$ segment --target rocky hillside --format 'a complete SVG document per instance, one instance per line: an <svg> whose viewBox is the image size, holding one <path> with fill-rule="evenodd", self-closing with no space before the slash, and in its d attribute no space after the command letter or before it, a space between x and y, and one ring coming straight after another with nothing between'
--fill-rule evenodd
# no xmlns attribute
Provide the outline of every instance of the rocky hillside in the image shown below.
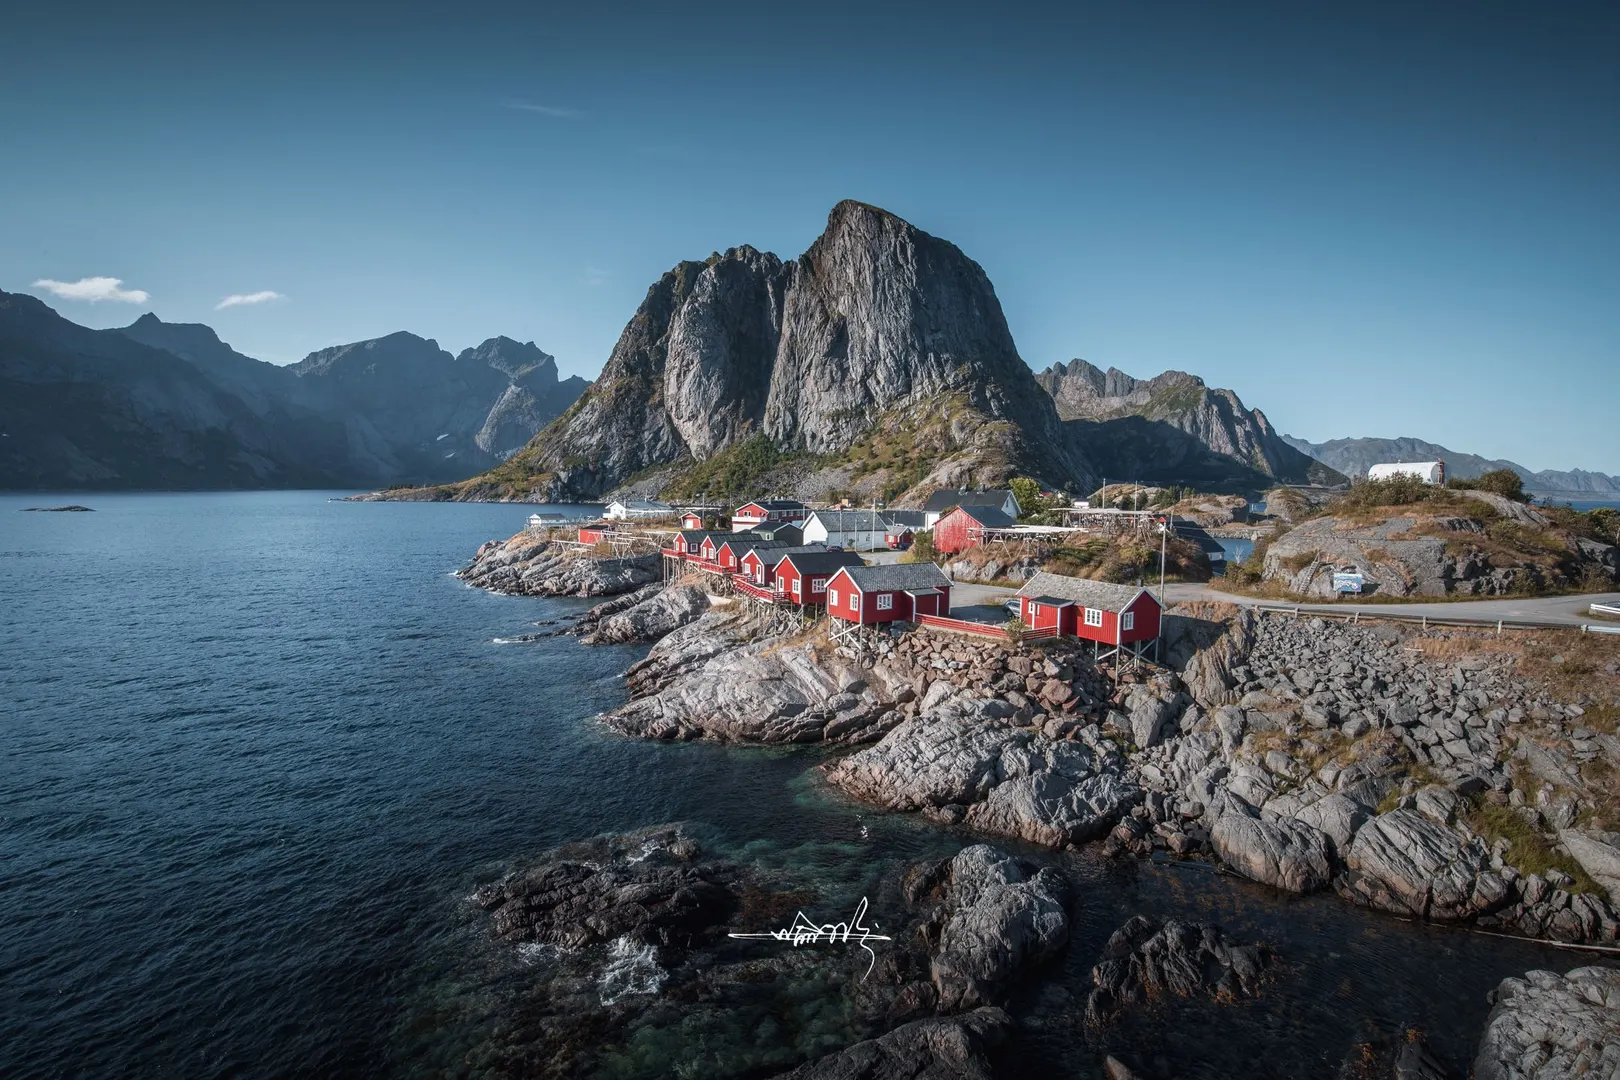
<svg viewBox="0 0 1620 1080"><path fill-rule="evenodd" d="M1059 481L1090 482L1090 467L1070 445L1051 402L1019 356L991 284L981 268L954 246L876 208L848 200L833 208L824 234L795 262L744 245L700 262L681 262L655 283L622 334L597 382L568 413L504 466L444 494L450 498L593 499L637 476L661 469L659 484L678 483L681 473L752 440L764 440L770 453L833 467L851 455L881 454L924 410L948 399L956 405L933 462L983 483L1001 480L1015 468Z"/></svg>
<svg viewBox="0 0 1620 1080"><path fill-rule="evenodd" d="M0 488L216 488L374 485L451 479L502 460L573 403L586 384L578 378L559 381L554 360L533 345L496 337L453 358L432 342L405 333L317 352L291 368L268 364L236 352L206 325L166 323L149 313L121 330L92 331L62 318L35 298L0 293L0 377L10 388L0 463Z"/></svg>
<svg viewBox="0 0 1620 1080"><path fill-rule="evenodd" d="M1105 474L1156 483L1191 483L1205 486L1261 489L1278 482L1297 484L1339 484L1346 478L1287 443L1276 433L1262 411L1247 409L1233 391L1208 388L1200 377L1175 370L1142 381L1111 367L1106 372L1078 358L1070 363L1052 365L1035 378L1052 397L1062 420L1069 421L1088 456Z"/></svg>
<svg viewBox="0 0 1620 1080"><path fill-rule="evenodd" d="M1453 451L1439 444L1416 438L1346 438L1317 443L1285 435L1281 437L1288 445L1349 476L1364 476L1371 465L1391 462L1445 460L1448 476L1469 479L1500 469L1511 469L1523 478L1527 489L1537 493L1566 498L1611 499L1620 498L1620 477L1583 470L1532 470L1508 460L1488 459L1476 455Z"/></svg>
<svg viewBox="0 0 1620 1080"><path fill-rule="evenodd" d="M1364 591L1371 595L1395 597L1522 594L1572 590L1602 591L1613 588L1620 572L1620 551L1605 541L1587 516L1567 510L1532 508L1488 492L1417 489L1423 497L1397 505L1364 505L1362 493L1375 485L1363 485L1259 548L1246 564L1229 571L1246 584L1273 588L1292 596L1331 598L1335 570L1358 569L1365 579Z"/></svg>

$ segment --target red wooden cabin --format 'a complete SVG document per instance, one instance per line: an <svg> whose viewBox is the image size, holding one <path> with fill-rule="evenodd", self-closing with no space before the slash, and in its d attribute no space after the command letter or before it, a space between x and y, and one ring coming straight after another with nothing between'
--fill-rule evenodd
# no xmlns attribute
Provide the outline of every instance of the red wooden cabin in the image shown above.
<svg viewBox="0 0 1620 1080"><path fill-rule="evenodd" d="M796 500L777 499L751 502L735 510L731 517L732 531L740 532L768 521L781 522L799 522L808 516L809 510L805 504Z"/></svg>
<svg viewBox="0 0 1620 1080"><path fill-rule="evenodd" d="M913 619L917 614L948 615L951 583L933 563L919 563L853 567L843 567L827 582L827 607L829 614L845 621L866 625Z"/></svg>
<svg viewBox="0 0 1620 1080"><path fill-rule="evenodd" d="M776 580L775 569L780 560L789 553L826 552L825 544L776 547L758 545L748 548L740 558L738 572L747 579L761 585L772 586Z"/></svg>
<svg viewBox="0 0 1620 1080"><path fill-rule="evenodd" d="M736 573L741 571L741 560L750 550L761 549L769 550L786 548L792 545L785 541L768 541L753 537L734 537L719 544L716 550L715 560L722 571Z"/></svg>
<svg viewBox="0 0 1620 1080"><path fill-rule="evenodd" d="M579 543L594 544L602 541L610 530L600 525L579 527L578 536Z"/></svg>
<svg viewBox="0 0 1620 1080"><path fill-rule="evenodd" d="M1074 578L1042 572L1032 577L1019 592L1022 621L1032 629L1056 628L1059 633L1114 646L1128 645L1155 640L1160 634L1161 610L1158 602L1146 588Z"/></svg>
<svg viewBox="0 0 1620 1080"><path fill-rule="evenodd" d="M954 554L983 542L985 530L1013 527L1017 522L999 509L985 506L959 506L939 518L933 529L933 545L936 551L948 554Z"/></svg>
<svg viewBox="0 0 1620 1080"><path fill-rule="evenodd" d="M708 538L717 534L709 531L699 530L683 530L676 533L671 544L671 551L689 560L695 560L703 558L702 549L704 541Z"/></svg>
<svg viewBox="0 0 1620 1080"><path fill-rule="evenodd" d="M865 565L860 557L853 552L818 550L791 550L781 553L772 572L777 586L790 602L805 605L821 605L825 603L828 582L840 569Z"/></svg>
<svg viewBox="0 0 1620 1080"><path fill-rule="evenodd" d="M702 515L696 512L686 512L681 515L681 526L683 530L701 530L703 527L703 520Z"/></svg>

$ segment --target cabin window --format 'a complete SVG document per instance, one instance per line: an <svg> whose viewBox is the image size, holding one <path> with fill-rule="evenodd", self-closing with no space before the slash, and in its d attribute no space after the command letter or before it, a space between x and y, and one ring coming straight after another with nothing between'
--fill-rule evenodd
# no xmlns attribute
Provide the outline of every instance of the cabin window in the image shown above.
<svg viewBox="0 0 1620 1080"><path fill-rule="evenodd" d="M837 606L839 603L839 595L837 590L830 590L828 593L828 601L830 606Z"/></svg>
<svg viewBox="0 0 1620 1080"><path fill-rule="evenodd" d="M792 593L796 596L800 595L801 591L801 580L796 578L792 582Z"/></svg>
<svg viewBox="0 0 1620 1080"><path fill-rule="evenodd" d="M1128 611L1122 614L1121 619L1121 631L1131 631L1134 627L1134 612Z"/></svg>
<svg viewBox="0 0 1620 1080"><path fill-rule="evenodd" d="M826 577L811 577L810 586L812 592L824 591L826 586Z"/></svg>
<svg viewBox="0 0 1620 1080"><path fill-rule="evenodd" d="M876 604L877 610L883 611L892 609L893 605L893 595L888 593L883 593L878 595Z"/></svg>
<svg viewBox="0 0 1620 1080"><path fill-rule="evenodd" d="M1088 608L1085 611L1085 625L1093 627L1101 627L1103 624L1103 613L1102 609Z"/></svg>

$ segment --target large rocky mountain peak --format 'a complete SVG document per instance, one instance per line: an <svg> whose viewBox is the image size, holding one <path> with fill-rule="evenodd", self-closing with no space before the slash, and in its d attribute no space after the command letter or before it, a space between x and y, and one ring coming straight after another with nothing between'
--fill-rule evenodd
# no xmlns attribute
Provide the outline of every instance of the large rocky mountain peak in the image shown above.
<svg viewBox="0 0 1620 1080"><path fill-rule="evenodd" d="M1087 471L1070 451L1055 410L1018 354L993 288L981 268L954 246L879 208L848 200L833 207L825 231L798 260L787 262L747 245L677 265L652 286L622 334L596 383L579 404L514 460L535 492L553 498L595 498L648 468L703 461L749 437L764 435L782 452L826 455L846 450L885 421L952 398L963 403L950 451L968 452L971 438L999 420L995 459L1063 482Z"/></svg>

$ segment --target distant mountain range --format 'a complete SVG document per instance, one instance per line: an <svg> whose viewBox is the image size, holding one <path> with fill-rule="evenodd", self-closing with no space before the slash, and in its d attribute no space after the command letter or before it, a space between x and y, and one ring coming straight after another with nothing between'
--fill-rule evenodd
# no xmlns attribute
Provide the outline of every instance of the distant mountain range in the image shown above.
<svg viewBox="0 0 1620 1080"><path fill-rule="evenodd" d="M1349 476L1364 476L1371 464L1443 460L1449 476L1467 479L1498 469L1511 469L1523 478L1526 488L1540 494L1573 498L1611 499L1620 497L1620 477L1577 469L1568 471L1548 470L1534 471L1508 460L1490 459L1451 450L1438 444L1414 438L1381 439L1377 438L1338 439L1318 444L1286 435L1281 438L1291 446Z"/></svg>
<svg viewBox="0 0 1620 1080"><path fill-rule="evenodd" d="M429 340L405 333L320 351L287 368L238 354L205 325L165 323L149 313L122 330L92 330L70 322L34 297L0 292L0 489L196 489L423 484L459 478L503 460L574 402L588 384L577 378L559 380L554 359L533 346L497 336L454 357Z"/></svg>

